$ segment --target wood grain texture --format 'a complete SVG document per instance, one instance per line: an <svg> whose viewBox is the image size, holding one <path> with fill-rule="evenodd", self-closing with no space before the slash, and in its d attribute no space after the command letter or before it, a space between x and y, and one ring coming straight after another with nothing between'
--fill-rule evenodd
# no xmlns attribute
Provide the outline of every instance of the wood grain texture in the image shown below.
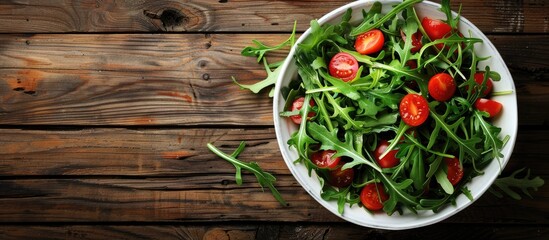
<svg viewBox="0 0 549 240"><path fill-rule="evenodd" d="M310 20L319 18L334 9L350 2L345 0L331 1L319 4L315 1L274 1L270 0L252 1L219 1L215 0L199 1L164 0L158 1L103 1L50 0L37 2L31 1L3 1L0 10L0 32L20 33L69 32L156 32L173 31L178 32L249 31L291 31L294 20L298 22L298 30L303 31L308 28ZM452 9L457 11L462 3L462 15L474 23L484 32L513 33L519 32L536 33L547 33L549 26L546 14L549 10L549 6L545 1L533 0L516 1L510 0L493 0L485 1L464 0L460 1L452 1Z"/></svg>
<svg viewBox="0 0 549 240"><path fill-rule="evenodd" d="M275 221L338 222L343 221L330 213L312 199L291 175L280 156L272 130L228 129L145 130L97 129L53 132L55 131L3 129L0 135L0 148L2 163L0 167L0 214L2 222L114 222L141 221L150 222L163 221L205 222L213 219L224 222L233 221ZM457 223L494 223L547 224L549 187L546 185L533 193L534 199L526 198L520 201L506 199L500 200L488 193L466 210L447 221ZM249 145L239 158L245 161L257 161L263 169L277 176L276 186L290 206L282 207L268 192L262 192L253 175L245 173L243 186L237 186L234 180L234 167L211 153L204 146L206 142L213 142L225 152L231 152L241 140L246 140ZM506 172L527 166L532 169L534 174L546 179L549 175L545 166L544 148L548 141L537 131L520 131L516 148Z"/></svg>
<svg viewBox="0 0 549 240"><path fill-rule="evenodd" d="M278 174L276 186L289 206L281 206L272 196L269 191L263 192L256 182L252 181L253 176L247 176L241 186L231 183L226 184L221 180L231 178L233 174L227 175L209 175L182 176L177 178L108 179L30 179L0 180L0 203L3 207L0 211L0 222L101 222L105 223L124 222L206 222L214 220L218 222L239 221L324 222L340 222L344 221L321 206L296 183L292 176ZM535 198L518 201L509 199L499 199L487 193L466 209L445 221L455 223L528 224L549 224L548 216L549 187L542 187L534 194Z"/></svg>
<svg viewBox="0 0 549 240"><path fill-rule="evenodd" d="M241 141L246 141L247 145L245 150L240 156L243 160L259 162L262 167L277 174L289 174L280 154L273 129L162 129L158 130L144 129L104 129L97 128L67 131L2 129L0 135L0 176L15 176L19 175L34 176L53 176L57 175L74 176L99 176L176 176L198 174L220 174L235 173L232 165L217 157L206 148L206 143L211 142L223 151L230 152L237 148Z"/></svg>
<svg viewBox="0 0 549 240"><path fill-rule="evenodd" d="M287 38L296 19L298 33L306 31L310 21L350 1L203 0L113 1L77 0L8 0L0 2L0 178L0 239L262 239L456 239L549 239L549 184L520 201L485 194L466 209L438 224L406 231L389 231L365 228L346 222L320 205L298 184L281 157L274 133L271 100L265 92L258 95L239 89L231 80L231 76L248 85L265 77L264 68L252 58L240 56L240 51L256 38L272 46ZM547 161L549 137L549 57L549 2L540 0L453 0L452 9L457 10L462 3L461 14L479 27L496 46L510 70L516 85L519 111L519 130L514 152L502 175L524 167L530 168L533 174L549 180ZM268 190L262 191L253 174L243 171L243 185L236 185L234 166L211 153L205 144L211 142L225 152L232 152L242 140L248 145L239 158L245 161L256 161L264 169L277 177L276 186L289 205L281 207ZM269 56L270 63L284 59L284 52Z"/></svg>
<svg viewBox="0 0 549 240"><path fill-rule="evenodd" d="M538 240L549 238L549 228L542 226L482 226L470 224L457 225L443 224L410 230L398 231L392 231L371 229L349 224L340 223L318 224L277 224L269 223L263 224L249 223L247 224L209 224L178 225L174 224L153 226L149 225L144 226L120 225L105 226L99 225L58 225L54 226L30 225L0 226L0 234L5 240L18 239L41 239L45 236L55 239L159 239L212 240L220 239L231 240L250 240L255 239L268 240L272 239L331 240L345 239L350 240L375 239L399 239L403 240L414 239L435 239L440 240L453 239L457 236L468 239L525 239Z"/></svg>
<svg viewBox="0 0 549 240"><path fill-rule="evenodd" d="M240 56L240 51L246 46L251 45L252 39L262 39L268 44L275 44L287 38L287 34L262 35L254 34L196 34L174 35L142 34L62 34L40 34L36 35L0 35L0 99L0 124L21 125L238 125L250 125L265 126L272 125L272 101L264 94L257 96L246 90L240 90L231 80L232 75L243 83L253 83L265 77L265 71L253 58ZM540 105L549 106L549 86L545 80L549 77L549 42L545 35L504 36L494 34L491 38L510 68L517 88L521 112L520 125L537 125L549 123L549 117ZM268 59L274 61L283 59L285 53L276 53ZM249 113L255 115L252 122L249 117Z"/></svg>
<svg viewBox="0 0 549 240"><path fill-rule="evenodd" d="M74 178L107 176L118 177L172 177L214 174L231 174L235 172L232 165L217 157L206 148L206 144L210 142L223 151L230 152L237 148L241 141L246 141L247 147L240 156L241 160L258 162L262 168L277 175L291 175L281 156L273 128L257 129L133 129L94 128L94 129L40 130L22 129L0 129L0 178L42 177L69 176ZM545 148L549 143L545 136L549 135L549 130L519 130L515 148L506 171L512 171L526 166L532 169L535 175L549 176L549 169L544 167L546 165Z"/></svg>

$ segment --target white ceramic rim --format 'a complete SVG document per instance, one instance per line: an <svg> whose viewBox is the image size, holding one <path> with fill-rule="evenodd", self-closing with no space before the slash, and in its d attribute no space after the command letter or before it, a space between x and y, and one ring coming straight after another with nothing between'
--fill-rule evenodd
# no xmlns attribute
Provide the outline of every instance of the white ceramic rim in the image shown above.
<svg viewBox="0 0 549 240"><path fill-rule="evenodd" d="M277 141L283 157L290 171L303 188L318 202L334 214L345 220L361 226L392 230L401 230L422 227L439 222L461 211L478 199L490 186L508 162L515 144L518 126L518 119L515 86L509 71L497 50L480 30L461 15L460 29L465 25L471 30L474 37L478 37L484 40L484 52L488 51L492 55L490 67L497 66L491 69L499 72L502 77L502 81L494 83L494 91L512 90L512 94L493 97L504 104L504 109L501 115L494 121L495 125L506 125L502 129L502 134L511 136L502 151L504 157L501 161L501 166L495 159L485 170L485 174L474 178L467 186L470 187L476 182L475 188L470 190L474 200L470 201L462 193L456 200L456 206L447 206L437 213L430 211L420 211L417 215L408 211L401 215L396 213L391 216L381 213L370 214L357 206L352 207L346 206L343 215L338 214L337 205L334 201L328 202L320 198L320 191L314 191L314 184L320 185L314 174L310 177L299 168L300 164L294 164L295 157L290 152L295 150L289 148L286 142L288 134L283 132L281 128L281 122L289 120L281 118L279 114L283 108L284 102L280 93L289 65L293 63L293 58L297 44L303 41L310 33L310 28L298 39L281 67L281 72L275 86L273 102L273 116ZM341 16L351 7L354 13L358 7L369 9L374 0L359 0L340 7L323 16L318 21L320 25ZM438 11L440 4L428 1L423 1L415 6L428 9L434 8ZM395 4L402 1L390 0L382 2L385 10L387 4ZM357 217L352 211L356 212L357 207L365 217ZM393 219L388 220L383 216L384 221L378 222L375 218L382 218L382 215ZM436 17L445 19L441 12ZM491 184L481 184L482 182Z"/></svg>

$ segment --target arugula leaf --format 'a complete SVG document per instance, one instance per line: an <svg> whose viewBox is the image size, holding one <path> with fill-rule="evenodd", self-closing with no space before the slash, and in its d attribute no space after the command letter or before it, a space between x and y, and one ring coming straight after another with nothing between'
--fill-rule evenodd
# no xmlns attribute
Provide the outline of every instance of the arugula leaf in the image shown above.
<svg viewBox="0 0 549 240"><path fill-rule="evenodd" d="M461 5L460 5L458 13L456 17L454 19L453 17L450 2L450 0L442 0L441 3L441 8L440 10L445 14L447 18L446 22L450 25L452 29L457 29L458 27L461 9Z"/></svg>
<svg viewBox="0 0 549 240"><path fill-rule="evenodd" d="M235 158L244 148L245 143L241 142L240 146L235 151L232 155L228 155L220 150L210 143L207 144L208 149L215 154L220 157L233 164L236 169L236 174L237 184L240 185L242 184L241 171L239 170L244 169L249 171L255 175L261 188L268 187L275 198L282 206L286 206L286 203L274 185L276 178L271 174L261 169L259 165L255 162L245 163Z"/></svg>
<svg viewBox="0 0 549 240"><path fill-rule="evenodd" d="M340 101L338 101L328 93L327 93L323 95L328 99L328 103L330 103L332 108L334 112L332 117L336 117L339 116L341 121L345 121L345 125L343 126L345 129L349 129L352 127L356 129L358 129L362 128L363 124L361 121L358 121L353 118L350 114L350 112L352 112L356 109L353 107L344 107L340 106Z"/></svg>
<svg viewBox="0 0 549 240"><path fill-rule="evenodd" d="M423 189L426 179L425 169L424 164L424 160L421 154L421 153L420 149L413 148L413 150L410 156L409 156L412 160L412 169L410 173L410 178L411 180L412 178L415 189Z"/></svg>
<svg viewBox="0 0 549 240"><path fill-rule="evenodd" d="M490 151L490 157L493 159L498 159L498 162L504 155L499 151L503 146L503 142L498 136L502 129L491 124L484 119L484 117L489 117L488 113L477 110L475 110L473 115L474 117L474 126L477 132L483 132L484 146L484 151Z"/></svg>
<svg viewBox="0 0 549 240"><path fill-rule="evenodd" d="M329 82L334 86L342 93L348 97L354 100L358 100L361 96L358 92L357 89L348 83L336 78L331 76L326 72L322 70L318 71L322 77Z"/></svg>
<svg viewBox="0 0 549 240"><path fill-rule="evenodd" d="M275 46L268 46L257 40L252 40L256 47L251 46L247 47L242 50L241 55L246 56L257 56L257 62L263 62L267 76L266 78L254 84L247 85L238 83L234 76L232 78L233 82L238 85L239 85L241 89L248 89L254 93L259 93L263 89L270 86L275 84L281 71L280 62L271 66L269 65L265 56L269 52L279 50L285 47L289 46L293 46L295 42L295 36L297 24L295 20L292 32L289 38L283 42ZM269 93L269 97L273 97L274 91L273 87ZM273 67L276 70L272 70Z"/></svg>
<svg viewBox="0 0 549 240"><path fill-rule="evenodd" d="M394 38L390 38L393 43L393 49L395 53L400 57L401 67L405 67L406 64L409 60L418 58L419 54L412 54L411 50L413 46L412 45L412 35L418 31L418 24L414 18L413 15L409 14L406 20L405 27L401 30L405 33L406 38L402 47L400 46L399 41ZM397 38L400 36L395 37Z"/></svg>
<svg viewBox="0 0 549 240"><path fill-rule="evenodd" d="M398 110L398 106L400 102L400 101L404 96L404 94L396 92L390 93L385 93L383 90L379 89L372 89L372 90L365 93L365 94L376 98L377 99L381 100L382 105L380 107L386 106L394 110Z"/></svg>
<svg viewBox="0 0 549 240"><path fill-rule="evenodd" d="M238 85L242 89L247 89L257 94L258 93L263 89L270 86L275 84L277 80L282 68L276 68L273 72L268 66L266 58L263 59L265 70L267 73L267 77L264 79L254 84L247 85L238 83L238 82L233 76L232 78L233 82ZM274 93L272 88L269 94L269 97L272 97Z"/></svg>
<svg viewBox="0 0 549 240"><path fill-rule="evenodd" d="M456 129L461 125L459 125L465 118L461 118L454 123L450 125L444 121L448 114L448 110L445 115L441 115L437 114L434 110L430 108L430 115L435 121L436 125L446 133L448 137L454 140L459 147L461 156L461 153L466 153L474 158L478 158L480 155L480 150L475 145L482 140L478 137L472 137L469 139L463 139L455 133Z"/></svg>
<svg viewBox="0 0 549 240"><path fill-rule="evenodd" d="M349 132L345 133L345 142L340 141L337 136L337 128L330 132L325 127L314 122L312 122L307 124L307 129L313 138L317 140L322 144L320 149L327 150L331 149L336 151L335 157L341 156L345 156L349 157L354 160L345 164L342 168L343 170L360 164L364 164L369 166L378 172L382 172L381 171L380 167L375 164L370 160L368 160L360 153L355 150L353 144L353 138Z"/></svg>
<svg viewBox="0 0 549 240"><path fill-rule="evenodd" d="M420 205L418 206L418 210L431 210L436 213L437 212L438 212L440 208L444 206L450 199L453 195L447 195L439 199L422 199L419 201Z"/></svg>
<svg viewBox="0 0 549 240"><path fill-rule="evenodd" d="M295 147L299 154L299 158L298 161L308 160L308 149L310 144L317 143L314 139L308 136L306 131L306 127L307 118L310 106L309 104L304 104L301 110L302 117L301 123L299 127L299 130L292 134L290 138L287 143L291 146ZM304 102L309 102L311 95L305 95ZM309 169L309 175L311 170Z"/></svg>
<svg viewBox="0 0 549 240"><path fill-rule="evenodd" d="M294 24L292 32L289 38L281 43L277 45L273 46L269 46L257 40L252 40L252 41L256 46L257 47L250 46L246 47L241 51L241 55L246 56L257 56L257 63L261 62L264 58L266 53L273 51L275 51L283 48L287 46L292 46L295 42L295 34L297 25L297 21L294 21Z"/></svg>
<svg viewBox="0 0 549 240"><path fill-rule="evenodd" d="M333 200L337 200L338 210L339 214L343 214L344 210L345 204L350 204L350 206L356 204L361 201L360 200L359 196L356 194L351 194L350 189L351 191L351 186L344 188L337 189L329 186L328 185L324 185L322 190L321 197L323 199L327 201Z"/></svg>
<svg viewBox="0 0 549 240"><path fill-rule="evenodd" d="M545 182L538 176L530 179L530 169L528 169L526 175L522 178L516 176L525 170L524 168L517 170L507 177L502 177L495 180L493 184L488 190L495 195L500 198L504 196L497 190L499 189L510 197L516 200L522 199L519 193L516 192L513 188L521 190L523 194L527 195L528 197L532 198L528 190L531 189L537 191L539 187L543 186Z"/></svg>
<svg viewBox="0 0 549 240"><path fill-rule="evenodd" d="M442 166L444 165L440 165L439 169L436 171L435 176L437 181L444 191L448 194L453 194L454 192L454 188L453 186L448 179L447 174L443 169Z"/></svg>
<svg viewBox="0 0 549 240"><path fill-rule="evenodd" d="M422 1L423 0L404 0L403 2L395 6L385 15L379 19L376 19L377 11L381 11L381 8L376 8L372 7L371 12L373 9L375 14L371 15L369 14L364 18L363 22L356 27L351 30L350 35L352 36L356 36L360 34L379 27L389 20L394 18L398 13L407 8L413 5Z"/></svg>
<svg viewBox="0 0 549 240"><path fill-rule="evenodd" d="M383 210L390 215L396 211L397 204L401 203L413 212L416 212L416 209L419 205L417 198L413 196L406 192L406 190L409 186L413 184L413 182L411 179L407 179L399 183L396 182L382 173L379 175L381 180L388 191L387 192L389 196L388 200L384 202Z"/></svg>
<svg viewBox="0 0 549 240"><path fill-rule="evenodd" d="M381 115L376 119L371 118L363 121L363 126L364 128L371 127L382 126L391 125L397 122L397 120L399 116L399 114L395 112L396 113L386 113Z"/></svg>
<svg viewBox="0 0 549 240"><path fill-rule="evenodd" d="M242 185L241 168L242 167L238 166L235 165L236 170L235 179L237 185ZM237 158L240 153L244 150L245 146L245 142L242 141L239 145L239 146L231 155L231 157L236 158Z"/></svg>

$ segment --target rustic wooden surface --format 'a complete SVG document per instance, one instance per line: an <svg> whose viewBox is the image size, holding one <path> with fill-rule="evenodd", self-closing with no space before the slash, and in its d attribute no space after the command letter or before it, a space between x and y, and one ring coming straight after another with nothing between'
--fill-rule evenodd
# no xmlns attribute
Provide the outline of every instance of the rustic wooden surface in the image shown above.
<svg viewBox="0 0 549 240"><path fill-rule="evenodd" d="M239 89L231 80L232 75L244 83L251 83L266 76L254 59L241 56L239 51L256 38L273 44L287 38L296 19L299 33L305 31L310 21L349 1L241 1L226 0L212 1L73 1L67 0L0 2L0 207L0 239L369 239L450 239L456 236L469 239L549 239L549 188L546 184L529 198L518 201L486 194L466 210L438 224L413 230L389 231L365 228L344 222L317 203L302 189L287 169L278 150L272 122L272 104L266 93L255 95ZM454 8L463 3L462 14L488 35L509 67L517 88L519 111L519 132L514 152L504 174L523 167L531 168L533 174L549 180L549 20L549 2L537 0L452 1ZM242 187L235 184L233 166L209 152L204 145L212 141L224 151L233 150L244 139L248 146L241 156L244 161L255 161L277 177L277 186L289 206L280 206L268 192L262 192L253 175L245 174ZM281 53L272 59L283 59Z"/></svg>

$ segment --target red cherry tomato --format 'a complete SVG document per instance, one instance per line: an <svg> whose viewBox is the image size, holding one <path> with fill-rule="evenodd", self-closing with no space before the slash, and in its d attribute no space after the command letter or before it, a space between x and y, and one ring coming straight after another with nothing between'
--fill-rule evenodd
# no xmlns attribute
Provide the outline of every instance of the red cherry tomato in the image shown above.
<svg viewBox="0 0 549 240"><path fill-rule="evenodd" d="M488 78L486 82L486 88L482 93L482 95L483 97L488 95L492 92L493 86L493 82L491 78ZM482 84L484 79L484 72L477 72L479 73L475 73L474 77L475 81L479 86L479 87L483 85Z"/></svg>
<svg viewBox="0 0 549 240"><path fill-rule="evenodd" d="M480 99L477 99L474 105L477 110L483 111L488 113L490 118L496 116L501 112L502 108L502 104L496 101L488 99L482 98L478 98Z"/></svg>
<svg viewBox="0 0 549 240"><path fill-rule="evenodd" d="M439 39L446 37L452 30L451 26L441 20L428 18L429 17L424 17L422 20L422 25L429 38L433 41Z"/></svg>
<svg viewBox="0 0 549 240"><path fill-rule="evenodd" d="M382 32L378 29L373 29L358 36L356 40L355 41L355 50L361 54L365 55L372 54L378 52L383 48L384 42L384 36Z"/></svg>
<svg viewBox="0 0 549 240"><path fill-rule="evenodd" d="M328 182L330 185L336 187L341 188L349 186L352 182L354 177L354 169L352 168L348 168L344 170L341 169L343 165L344 164L340 164L336 169L332 170L329 171Z"/></svg>
<svg viewBox="0 0 549 240"><path fill-rule="evenodd" d="M461 167L459 159L454 157L455 158L444 158L444 161L447 167L447 177L451 184L455 186L462 178L464 173L462 167Z"/></svg>
<svg viewBox="0 0 549 240"><path fill-rule="evenodd" d="M380 159L380 157L386 150L390 143L386 140L381 140L378 145L374 152L374 155L377 162L382 168L390 168L394 167L398 165L400 161L396 156L398 152L398 150L392 150L387 153L384 157Z"/></svg>
<svg viewBox="0 0 549 240"><path fill-rule="evenodd" d="M358 69L358 63L355 57L347 53L340 52L333 56L329 64L329 74L334 77L338 78L346 82L355 79Z"/></svg>
<svg viewBox="0 0 549 240"><path fill-rule="evenodd" d="M435 100L443 102L448 100L452 98L457 88L454 80L452 76L446 73L438 73L431 77L428 83L428 89L429 93Z"/></svg>
<svg viewBox="0 0 549 240"><path fill-rule="evenodd" d="M425 122L429 115L429 109L427 100L421 95L409 93L401 101L399 107L400 116L405 123L411 126L418 126Z"/></svg>
<svg viewBox="0 0 549 240"><path fill-rule="evenodd" d="M412 34L411 38L412 44L411 53L415 53L419 51L423 45L421 40L423 36L420 31L417 32L413 34ZM402 30L401 32L401 36L404 41L406 41L406 36L404 32Z"/></svg>
<svg viewBox="0 0 549 240"><path fill-rule="evenodd" d="M303 105L304 101L304 97L299 97L294 100L291 107L291 111L297 111L301 109ZM296 115L290 116L290 119L296 124L300 124L301 122L301 115L297 114L299 115ZM315 112L309 111L308 116L310 118L315 116L316 114ZM310 103L310 105L311 107L315 105L314 101L311 98Z"/></svg>
<svg viewBox="0 0 549 240"><path fill-rule="evenodd" d="M385 191L382 183L370 183L366 185L365 185L361 191L360 195L360 199L362 203L368 210L375 211L381 210L383 207L383 202L385 202L389 197Z"/></svg>
<svg viewBox="0 0 549 240"><path fill-rule="evenodd" d="M311 161L317 166L321 168L329 168L331 169L336 167L339 163L341 159L341 157L333 157L333 155L337 152L333 150L323 150L325 151L320 151L316 152L311 155Z"/></svg>
<svg viewBox="0 0 549 240"><path fill-rule="evenodd" d="M416 60L409 60L406 62L406 66L410 67L410 69L416 69L418 67L417 62Z"/></svg>

